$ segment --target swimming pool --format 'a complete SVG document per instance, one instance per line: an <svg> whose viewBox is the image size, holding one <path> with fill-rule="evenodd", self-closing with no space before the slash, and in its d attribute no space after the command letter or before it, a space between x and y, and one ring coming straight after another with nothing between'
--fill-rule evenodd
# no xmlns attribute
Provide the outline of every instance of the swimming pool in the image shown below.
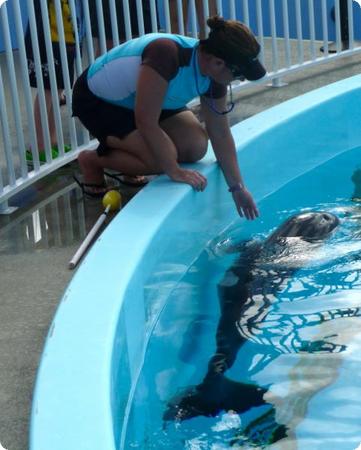
<svg viewBox="0 0 361 450"><path fill-rule="evenodd" d="M199 299L214 298L209 314L216 313L214 290L222 272L231 263L232 255L221 257L230 237L235 241L247 236L265 236L287 214L299 208L311 208L320 203L335 209L338 197L344 209L353 187L349 172L354 169L351 163L340 165L347 154L359 155L361 115L361 77L357 76L326 87L285 103L237 125L232 129L238 146L240 162L246 181L262 208L262 219L250 224L239 220L218 168L214 165L211 151L198 166L209 179L209 185L204 193L196 193L186 186L171 183L162 176L146 188L117 216L96 243L75 275L66 291L50 329L40 366L34 396L31 427L31 449L78 449L115 449L143 445L148 438L149 448L156 448L149 438L149 417L157 420L177 387L195 382L194 367L198 348L203 349L205 339L214 339L214 328L202 314L202 304L196 301L186 320L203 329L198 343L191 328L187 338L195 348L195 356L190 355L186 342L181 343L183 358L189 358L185 372L165 377L163 395L151 388L146 411L138 408L143 380L153 376L164 359L174 362L179 350L169 340L169 352L159 361L164 352L156 351L157 359L146 365L158 340L162 324L172 322L180 340L189 327L184 321L178 330L177 315L170 321L169 308L174 308L182 322L184 310L175 299L186 282L191 270L211 247L220 253L216 272L211 272L206 259L208 283L201 285ZM313 395L308 406L320 411L323 396ZM200 437L187 435L181 439L188 439L190 448L207 448L191 441ZM197 365L201 375L208 357L207 353ZM336 161L337 172L327 169ZM334 376L333 386L343 378ZM354 336L349 346L358 346ZM347 363L342 363L336 371L342 371ZM299 431L307 436L307 426ZM312 189L305 189L312 178ZM314 177L318 169L323 176Z"/></svg>
<svg viewBox="0 0 361 450"><path fill-rule="evenodd" d="M172 291L149 340L146 357L133 399L124 448L155 449L185 449L268 448L272 440L279 441L280 448L316 449L320 448L355 449L361 441L361 426L359 422L361 399L357 394L360 385L361 313L361 205L351 200L355 189L350 177L355 171L361 175L356 162L361 160L361 147L341 155L287 184L275 193L261 201L262 219L246 228L236 221L208 244ZM292 238L281 248L272 245L263 250L263 257L255 263L250 252L254 241L262 243L275 227L294 214L321 210L335 214L341 221L327 241L311 243ZM215 344L218 332L219 349L224 349L231 360L238 345L234 364L218 377L210 364L223 364ZM266 390L262 404L246 401L250 382L256 398L258 386ZM243 337L236 343L234 333ZM247 410L237 414L244 406Z"/></svg>

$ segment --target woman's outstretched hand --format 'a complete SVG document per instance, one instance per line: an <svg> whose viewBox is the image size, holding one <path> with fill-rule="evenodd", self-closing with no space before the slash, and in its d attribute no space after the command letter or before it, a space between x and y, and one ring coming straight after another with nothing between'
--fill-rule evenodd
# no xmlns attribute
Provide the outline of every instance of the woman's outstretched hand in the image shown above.
<svg viewBox="0 0 361 450"><path fill-rule="evenodd" d="M242 188L242 189L232 192L232 195L238 212L241 217L245 216L244 217L248 220L253 220L259 217L259 212L257 207L250 192L246 188Z"/></svg>
<svg viewBox="0 0 361 450"><path fill-rule="evenodd" d="M170 178L174 181L184 183L191 185L194 189L198 191L202 191L206 188L207 184L207 179L200 173L194 170L178 168L177 171L168 174Z"/></svg>

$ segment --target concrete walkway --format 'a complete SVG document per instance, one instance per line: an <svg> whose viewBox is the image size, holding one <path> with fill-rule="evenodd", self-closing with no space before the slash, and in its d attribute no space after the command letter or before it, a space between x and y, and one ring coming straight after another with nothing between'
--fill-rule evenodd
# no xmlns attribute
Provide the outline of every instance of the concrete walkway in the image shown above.
<svg viewBox="0 0 361 450"><path fill-rule="evenodd" d="M12 200L22 207L11 216L0 216L0 251L1 259L0 282L1 288L0 319L0 442L7 450L28 450L29 418L32 394L36 373L46 334L59 301L74 272L68 270L67 263L102 210L101 201L83 199L70 174L78 169L75 162L42 180ZM285 80L288 84L280 89L259 85L246 92L240 94L234 111L231 116L231 123L235 123L283 101L330 83L360 73L360 57L350 57L292 75ZM135 194L136 190L127 188L121 190L125 204ZM248 179L253 174L245 174Z"/></svg>

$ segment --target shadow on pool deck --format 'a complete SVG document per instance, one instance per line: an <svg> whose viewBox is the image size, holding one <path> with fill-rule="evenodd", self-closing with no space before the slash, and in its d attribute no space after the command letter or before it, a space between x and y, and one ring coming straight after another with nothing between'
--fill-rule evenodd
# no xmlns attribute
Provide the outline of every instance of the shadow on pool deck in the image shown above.
<svg viewBox="0 0 361 450"><path fill-rule="evenodd" d="M103 209L100 200L89 200L84 198L72 178L72 173L78 170L75 162L42 179L11 201L22 207L10 216L0 216L0 251L1 259L0 282L2 291L0 306L1 325L0 330L0 442L7 450L26 450L28 446L28 431L32 392L37 368L47 331L59 301L74 272L68 270L68 262ZM330 83L359 73L360 57L349 57L287 77L288 85L282 88L272 88L265 86L256 86L249 91L239 94L236 107L230 118L232 124L288 99ZM136 193L138 189L121 188L123 205ZM246 173L244 178L248 179L253 175Z"/></svg>

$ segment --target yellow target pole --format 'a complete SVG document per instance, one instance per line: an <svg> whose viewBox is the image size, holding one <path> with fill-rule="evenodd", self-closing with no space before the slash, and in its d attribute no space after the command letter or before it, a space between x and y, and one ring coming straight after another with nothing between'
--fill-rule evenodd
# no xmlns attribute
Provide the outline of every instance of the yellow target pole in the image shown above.
<svg viewBox="0 0 361 450"><path fill-rule="evenodd" d="M68 264L68 268L71 270L74 269L85 252L97 233L104 222L109 212L114 210L119 209L121 202L121 194L117 191L111 190L106 193L103 198L102 202L105 209L91 229Z"/></svg>

